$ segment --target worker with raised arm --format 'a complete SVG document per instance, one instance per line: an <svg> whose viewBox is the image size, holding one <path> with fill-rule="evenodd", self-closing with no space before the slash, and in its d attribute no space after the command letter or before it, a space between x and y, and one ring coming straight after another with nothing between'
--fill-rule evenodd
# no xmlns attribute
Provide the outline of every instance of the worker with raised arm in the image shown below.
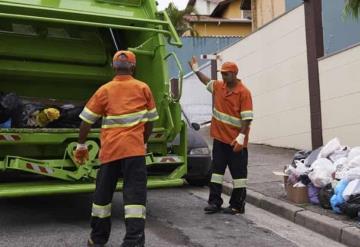
<svg viewBox="0 0 360 247"><path fill-rule="evenodd" d="M222 64L220 72L223 80L212 80L201 72L199 70L198 62L194 56L189 63L192 70L206 87L208 91L212 93L213 97L213 111L210 134L213 139L213 164L210 185L210 192L208 202L208 206L204 208L206 213L215 213L221 211L228 214L241 214L245 213L245 205L247 177L248 151L247 147L249 136L250 124L253 119L252 97L248 88L244 85L243 81L237 78L238 68L236 64L232 62L226 62ZM233 189L229 203L229 207L222 210L223 201L221 197L223 178L227 165L233 178Z"/></svg>

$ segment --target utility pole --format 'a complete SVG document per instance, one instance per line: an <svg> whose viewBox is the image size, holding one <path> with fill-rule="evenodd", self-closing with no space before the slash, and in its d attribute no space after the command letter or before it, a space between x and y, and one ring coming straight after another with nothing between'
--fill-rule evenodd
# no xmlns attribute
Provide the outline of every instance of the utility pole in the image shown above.
<svg viewBox="0 0 360 247"><path fill-rule="evenodd" d="M311 130L312 148L315 149L323 145L322 126L321 105L321 101L319 77L319 72L318 59L324 55L323 33L322 20L322 0L304 0L305 16L306 37L307 49L308 70L309 88L310 105L311 119Z"/></svg>

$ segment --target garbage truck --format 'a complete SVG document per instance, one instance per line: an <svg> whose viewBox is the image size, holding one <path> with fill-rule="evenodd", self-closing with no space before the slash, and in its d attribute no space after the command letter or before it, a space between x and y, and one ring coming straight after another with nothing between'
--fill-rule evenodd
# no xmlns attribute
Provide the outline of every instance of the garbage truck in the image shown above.
<svg viewBox="0 0 360 247"><path fill-rule="evenodd" d="M208 153L202 154L203 160L191 165L196 174L189 174L187 141L189 124L182 120L180 101L182 85L182 68L175 54L167 52L166 45L182 46L181 42L166 12L157 12L156 1L150 0L0 0L0 92L12 92L25 101L50 105L60 105L71 104L77 106L83 106L89 98L100 86L113 78L112 57L117 50L128 49L137 55L137 63L135 77L147 83L152 91L160 118L156 122L148 144L148 151L146 155L149 188L180 186L184 184L184 178L191 175L190 181L196 182L196 178L202 181L208 174L210 158ZM100 128L93 128L88 137L89 159L85 165L78 165L75 161L73 154L78 136L79 127L67 128L56 127L16 128L10 126L0 129L0 198L92 192L94 190L96 175L100 164L98 158ZM167 59L174 59L178 67L179 74L178 78L168 78ZM122 182L120 178L117 185L117 190L122 190Z"/></svg>

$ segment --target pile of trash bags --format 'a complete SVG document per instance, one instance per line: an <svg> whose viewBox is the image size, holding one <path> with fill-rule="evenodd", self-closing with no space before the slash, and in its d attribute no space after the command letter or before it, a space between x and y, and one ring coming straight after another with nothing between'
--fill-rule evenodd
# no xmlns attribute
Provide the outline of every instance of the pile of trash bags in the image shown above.
<svg viewBox="0 0 360 247"><path fill-rule="evenodd" d="M72 104L56 104L48 105L41 103L22 99L14 93L8 93L0 92L0 128L79 128L81 121L79 115L83 109L84 106L76 106Z"/></svg>
<svg viewBox="0 0 360 247"><path fill-rule="evenodd" d="M312 151L300 151L295 154L291 165L286 168L285 172L288 176L288 182L296 187L302 187L306 186L308 190L309 201L313 204L321 205L323 208L330 209L337 213L343 213L352 218L357 217L360 213L360 147L351 147L341 145L338 138L334 138L324 146Z"/></svg>

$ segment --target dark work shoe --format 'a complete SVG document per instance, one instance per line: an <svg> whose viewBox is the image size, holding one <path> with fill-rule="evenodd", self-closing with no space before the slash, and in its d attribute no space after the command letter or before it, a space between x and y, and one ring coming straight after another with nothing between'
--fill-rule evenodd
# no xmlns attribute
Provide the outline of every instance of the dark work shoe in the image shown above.
<svg viewBox="0 0 360 247"><path fill-rule="evenodd" d="M221 211L221 207L214 204L210 204L204 208L204 211L208 214L216 213L220 211Z"/></svg>
<svg viewBox="0 0 360 247"><path fill-rule="evenodd" d="M245 207L240 208L242 209L231 208L233 207L228 207L224 209L223 208L223 213L226 214L234 215L243 214L245 213Z"/></svg>
<svg viewBox="0 0 360 247"><path fill-rule="evenodd" d="M102 244L98 244L94 243L90 238L87 243L87 247L103 247L106 246Z"/></svg>

